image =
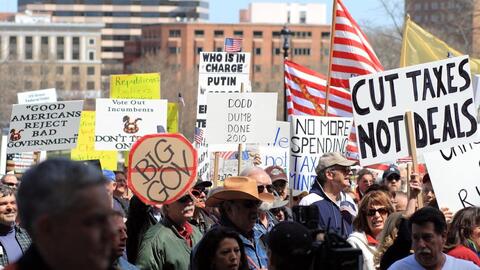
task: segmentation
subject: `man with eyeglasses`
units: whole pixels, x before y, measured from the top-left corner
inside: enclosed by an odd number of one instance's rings
[[[195,226],[188,222],[193,216],[195,207],[194,200],[190,192],[171,204],[165,204],[162,209],[165,216],[159,223],[148,229],[144,236],[140,246],[136,264],[141,269],[147,269],[151,270],[164,269],[187,270],[189,265],[189,259],[192,248],[199,242],[202,237],[200,230]]]
[[[1,179],[1,183],[15,189],[18,187],[19,183],[19,182],[16,176],[12,173],[13,174],[5,174]]]
[[[199,228],[203,235],[214,225],[218,223],[217,219],[214,215],[209,212],[210,208],[207,208],[205,204],[206,198],[207,188],[211,187],[213,184],[209,181],[202,181],[200,178],[196,183],[191,192],[195,199],[195,211],[193,216],[189,223],[191,223]]]
[[[353,198],[342,191],[349,185],[349,176],[351,173],[350,166],[354,165],[355,161],[348,160],[337,152],[330,152],[324,154],[319,158],[319,162],[316,168],[316,172],[317,176],[309,194],[301,200],[300,205],[307,206],[312,204],[316,205],[319,211],[319,216],[318,225],[320,229],[333,231],[345,238],[353,231],[352,224],[353,220],[356,215],[357,211]]]
[[[392,194],[401,189],[400,172],[397,166],[393,164],[391,164],[388,169],[385,170],[382,177],[383,181],[383,185],[385,185]]]

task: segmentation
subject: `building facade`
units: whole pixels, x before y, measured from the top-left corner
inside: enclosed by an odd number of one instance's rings
[[[314,3],[303,4],[297,3],[250,3],[248,9],[244,9],[240,10],[240,22],[243,23],[249,22],[250,23],[267,23],[286,24],[284,23],[293,24],[326,24],[326,4]]]
[[[101,44],[102,74],[104,82],[108,82],[109,75],[121,73],[123,68],[123,49],[125,41],[135,39],[141,35],[141,27],[145,25],[165,22],[186,21],[202,21],[208,19],[208,2],[196,0],[180,0],[176,1],[162,0],[41,0],[18,0],[19,10],[29,10],[35,12],[46,12],[52,15],[53,21],[58,22],[85,23],[102,23],[106,26],[101,30],[102,38]]]

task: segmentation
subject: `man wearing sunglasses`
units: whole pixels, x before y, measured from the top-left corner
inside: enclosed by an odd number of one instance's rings
[[[195,207],[194,202],[194,198],[188,193],[176,201],[162,206],[165,217],[160,222],[147,230],[141,243],[136,264],[141,269],[166,269],[187,270],[189,265],[189,259],[192,248],[200,241],[202,235],[198,228],[188,222],[193,216]]]
[[[319,158],[319,162],[316,168],[317,177],[310,191],[310,194],[303,198],[299,205],[307,206],[312,204],[316,205],[319,211],[319,218],[318,223],[320,229],[326,229],[329,225],[329,230],[337,233],[346,238],[352,231],[352,223],[357,211],[355,204],[352,198],[342,191],[349,185],[349,177],[351,173],[350,166],[354,165],[355,161],[348,160],[337,152],[330,152],[324,154]]]
[[[401,181],[400,172],[397,166],[393,164],[391,164],[388,169],[384,171],[382,179],[383,179],[383,185],[385,185],[391,193],[393,193],[397,191],[400,191],[401,187]]]
[[[1,179],[1,183],[15,189],[18,188],[19,182],[14,173],[10,174],[6,173]]]
[[[207,189],[212,186],[212,183],[208,181],[203,181],[199,179],[196,183],[192,190],[192,194],[195,198],[195,211],[193,217],[190,221],[193,225],[197,226],[204,235],[211,227],[217,223],[216,217],[209,212],[210,208],[207,208],[205,204],[206,199]]]

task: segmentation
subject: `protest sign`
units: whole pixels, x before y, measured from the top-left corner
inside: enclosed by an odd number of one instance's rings
[[[63,102],[34,104],[13,104],[9,132],[9,140],[7,144],[7,153],[14,153],[45,150],[63,150],[70,149],[76,146],[80,118],[83,105],[83,101],[67,101]]]
[[[139,138],[144,135],[157,133],[157,129],[166,129],[167,100],[155,99],[96,99],[96,114],[95,137],[95,150],[108,150],[129,151],[132,144]]]
[[[473,98],[472,84],[469,73],[470,69],[468,57],[463,56],[409,67],[391,70],[374,74],[356,77],[350,79],[354,117],[356,126],[358,146],[360,151],[360,162],[362,166],[379,163],[388,160],[395,160],[409,155],[404,115],[406,111],[412,111],[414,120],[417,154],[438,150],[478,140],[477,131],[476,113]]]
[[[57,98],[56,91],[53,87],[49,89],[45,89],[41,90],[31,91],[17,93],[18,103],[19,104],[23,104],[44,103],[48,103],[57,102]]]
[[[145,73],[143,74],[131,74],[111,75],[110,82],[110,98],[115,98],[119,99],[123,98],[138,99],[160,99],[160,73]]]
[[[203,130],[204,134],[206,128],[207,98],[205,94],[215,92],[219,93],[232,92],[240,92],[243,84],[243,92],[251,92],[250,76],[250,63],[251,53],[207,52],[202,52],[200,55],[198,88],[197,101],[197,114],[196,127]],[[209,148],[205,140],[205,136],[203,136],[203,140],[195,144],[201,160],[199,162],[199,178],[205,181],[209,180],[210,162],[209,151],[216,151]],[[225,148],[222,146],[215,148]]]
[[[190,143],[180,134],[157,134],[147,135],[139,139],[132,147],[129,158],[128,175],[128,186],[144,203],[152,205],[157,204],[167,204],[178,199],[186,193],[195,183],[197,174],[197,152]]]
[[[269,143],[274,136],[275,128],[277,101],[277,93],[212,93],[208,95],[207,103],[208,108],[207,117],[208,127],[206,135],[208,144],[230,144],[251,143]]]
[[[81,115],[80,126],[78,135],[77,146],[71,150],[71,154],[70,156],[72,160],[99,160],[103,169],[112,170],[117,170],[117,151],[99,151],[95,150],[94,146],[95,140],[95,111],[83,111]]]
[[[279,166],[283,168],[288,175],[289,164],[290,158],[290,122],[277,121],[274,136],[270,143],[266,145],[259,145],[257,151],[260,156],[261,162],[260,167],[265,168],[271,166]]]
[[[309,190],[315,179],[316,175],[315,169],[321,156],[325,153],[332,152],[336,152],[345,153],[352,122],[352,118],[334,117],[304,116],[299,116],[293,115],[291,123],[290,158],[290,165],[289,182],[291,188],[299,190]]]
[[[234,152],[233,158],[229,159],[225,159],[221,158],[219,159],[218,172],[218,180],[220,181],[224,181],[227,177],[236,176],[239,174],[238,171],[238,161],[236,157],[238,152]],[[242,161],[241,166],[242,168],[246,168],[254,166],[253,164],[253,160],[248,154],[244,155]],[[214,155],[210,155],[213,157],[211,161],[212,165],[214,162]],[[213,167],[212,170],[211,175],[213,175]]]
[[[429,174],[435,194],[436,199],[439,207],[448,207],[453,213],[465,207],[480,205],[480,182],[476,179],[480,172],[480,142],[474,142],[424,154],[424,156]]]
[[[179,115],[178,104],[176,103],[168,102],[167,122],[167,132],[170,133],[177,133],[179,129]]]

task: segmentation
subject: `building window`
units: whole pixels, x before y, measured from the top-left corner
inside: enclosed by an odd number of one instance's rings
[[[239,30],[233,32],[234,36],[242,37],[243,35],[243,31]]]
[[[304,24],[306,23],[306,11],[300,11],[299,19],[299,23]]]
[[[196,54],[200,54],[203,50],[203,47],[197,47],[196,50]]]
[[[169,37],[180,37],[181,35],[181,30],[175,29],[171,30],[169,30]]]
[[[196,37],[203,37],[204,35],[204,30],[195,30],[194,33]]]
[[[224,31],[222,30],[214,30],[214,36],[217,37],[223,37],[224,35]]]
[[[88,81],[87,84],[87,90],[94,90],[95,88],[95,82],[91,81]]]
[[[72,60],[80,60],[80,38],[78,37],[73,37],[72,40]]]
[[[261,31],[254,31],[253,34],[254,38],[262,38],[263,34],[263,32]]]
[[[32,88],[32,81],[25,81],[24,84],[24,88],[27,90],[31,90]]]
[[[40,84],[40,88],[43,89],[49,88],[48,87],[48,83],[49,82],[45,81],[42,80]]]
[[[279,48],[274,48],[274,54],[276,55],[280,55],[281,51],[281,49]]]
[[[64,37],[57,37],[56,40],[57,45],[56,52],[56,56],[57,60],[64,60]]]
[[[89,38],[88,40],[88,44],[91,45],[95,45],[95,39],[93,38]]]
[[[254,65],[254,71],[257,72],[261,72],[261,65]]]
[[[62,66],[57,66],[56,69],[56,74],[59,75],[63,75],[64,73],[64,67]]]
[[[223,48],[221,47],[216,47],[215,50],[215,52],[222,52],[223,50]]]
[[[26,36],[25,39],[25,59],[28,60],[33,60],[33,37],[31,36]]]
[[[255,55],[261,55],[262,51],[261,53],[261,48],[255,48]]]
[[[88,54],[88,60],[93,61],[95,60],[95,52],[93,51],[89,51]]]
[[[87,67],[87,75],[95,75],[95,67]]]
[[[64,90],[64,82],[62,81],[56,81],[55,86],[56,90]]]
[[[80,90],[80,82],[78,81],[72,81],[71,86],[71,90]]]
[[[322,32],[321,34],[321,38],[324,39],[329,39],[330,37],[330,32]]]
[[[24,68],[24,74],[27,75],[33,75],[33,70],[32,66],[27,66],[25,67]]]
[[[40,55],[40,59],[41,59],[45,60],[49,58],[49,38],[45,36],[42,36],[41,39]]]
[[[13,36],[10,36],[9,39],[9,58],[12,60],[17,60],[17,37]]]
[[[179,47],[169,47],[168,50],[170,54],[180,54],[181,52],[181,48]]]
[[[80,70],[78,66],[76,67],[72,67],[72,70],[71,71],[72,75],[79,75],[80,74]]]

